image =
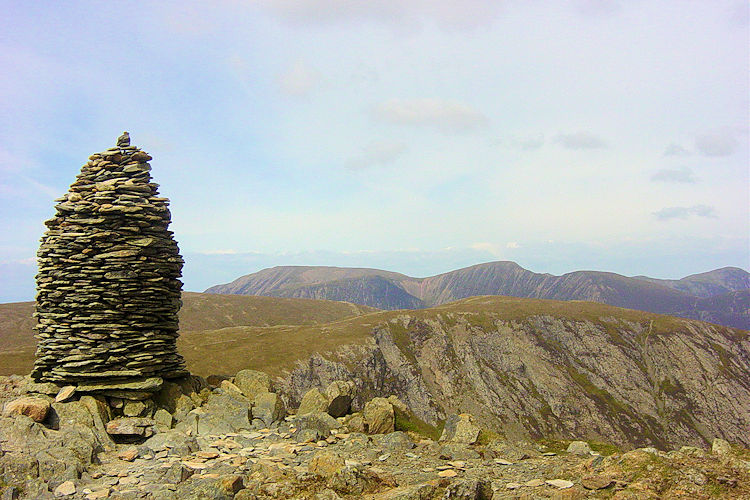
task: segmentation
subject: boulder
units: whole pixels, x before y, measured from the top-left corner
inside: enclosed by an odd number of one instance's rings
[[[364,433],[367,431],[365,423],[364,418],[361,413],[357,412],[346,416],[344,420],[344,424],[348,430],[348,432],[355,433]]]
[[[313,456],[309,464],[308,469],[310,473],[325,479],[328,479],[332,477],[346,466],[344,458],[337,453],[329,450],[318,450]]]
[[[342,424],[326,412],[319,412],[295,416],[291,423],[296,429],[294,436],[296,441],[308,441],[311,436],[310,431],[314,431],[320,439],[325,439],[331,435],[331,430],[341,428]]]
[[[161,479],[163,482],[173,484],[179,484],[191,477],[195,471],[179,462],[175,462],[167,469]]]
[[[62,497],[74,495],[76,492],[76,488],[75,484],[71,481],[65,481],[55,488],[54,493],[54,497]]]
[[[39,465],[37,460],[28,454],[22,453],[8,453],[0,458],[0,484],[4,484],[23,485],[27,480],[39,477]]]
[[[109,435],[127,438],[147,438],[153,436],[156,432],[155,427],[156,423],[153,419],[141,417],[123,417],[109,421],[106,425],[106,430]]]
[[[614,479],[603,475],[588,475],[581,478],[581,484],[585,489],[592,490],[596,490],[605,489],[609,487],[615,483]]]
[[[712,453],[721,456],[726,456],[730,455],[732,450],[730,445],[725,439],[715,438],[712,443]]]
[[[305,393],[296,414],[301,415],[312,413],[327,412],[329,403],[327,397],[316,388],[313,388]]]
[[[144,400],[125,401],[122,410],[124,416],[135,417],[142,417],[140,416],[148,417],[152,416],[154,409],[154,404],[152,400],[148,399]]]
[[[157,434],[146,440],[143,444],[155,453],[160,451],[167,450],[169,455],[174,456],[185,456],[198,450],[199,445],[195,437],[189,436],[175,429],[169,431]]]
[[[86,466],[91,464],[95,454],[91,445],[79,442],[75,443],[71,443],[75,438],[64,441],[50,442],[47,447],[43,450],[36,452],[34,456],[39,464],[39,476],[46,481],[52,483],[57,483],[70,480],[77,480],[85,469]]]
[[[175,403],[175,409],[172,413],[175,420],[179,422],[183,420],[187,417],[188,413],[196,408],[196,404],[194,400],[189,397],[185,395],[180,395],[177,399]],[[170,410],[166,407],[167,411]]]
[[[583,441],[572,441],[569,445],[566,451],[569,453],[581,456],[586,456],[590,455],[592,450],[587,442]]]
[[[393,406],[386,398],[375,398],[364,405],[363,415],[367,428],[368,433],[373,434],[385,434],[394,432],[395,428],[395,415]]]
[[[228,380],[223,380],[219,385],[220,388],[225,391],[231,391],[242,394],[242,392],[237,385]]]
[[[162,432],[166,431],[172,428],[173,421],[173,417],[166,409],[160,408],[154,413],[153,418],[156,423],[157,428]]]
[[[91,396],[83,396],[80,400],[61,403],[53,403],[51,414],[49,419],[52,426],[67,434],[74,430],[81,434],[89,434],[93,436],[100,447],[105,450],[111,450],[115,447],[114,443],[106,430],[106,424],[109,420],[110,412],[108,405]]]
[[[36,422],[41,422],[45,420],[50,410],[50,404],[48,400],[36,397],[23,397],[6,403],[3,410],[3,416],[8,417],[16,415],[24,415],[29,417]]]
[[[335,381],[327,386],[325,393],[328,403],[327,412],[334,417],[341,417],[349,413],[353,399],[355,387],[354,383],[350,381]]]
[[[253,401],[257,394],[265,392],[271,392],[271,379],[266,373],[254,370],[240,370],[235,376],[234,383],[245,396]]]
[[[253,418],[261,420],[266,426],[271,426],[273,422],[278,422],[284,418],[286,413],[284,404],[280,397],[275,393],[269,392],[259,393],[255,396],[252,412]]]
[[[440,437],[439,441],[443,442],[446,441],[465,444],[473,444],[477,442],[481,429],[475,425],[473,416],[467,413],[456,415],[451,415],[446,419],[443,431]]]
[[[410,439],[406,433],[401,431],[396,431],[392,433],[374,436],[373,439],[377,446],[392,452],[401,451],[407,451],[414,448],[415,446],[414,442]]]
[[[202,410],[198,416],[197,433],[202,434],[216,435],[229,433],[251,428],[251,401],[238,393],[216,391],[209,394],[206,404],[200,408]]]

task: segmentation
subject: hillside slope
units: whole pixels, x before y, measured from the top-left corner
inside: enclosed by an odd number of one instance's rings
[[[227,284],[213,286],[204,292],[209,293],[255,295],[269,295],[300,286],[312,285],[336,281],[355,280],[366,277],[380,276],[394,282],[410,278],[402,274],[367,268],[348,268],[321,266],[279,266],[262,270],[256,273],[243,276]]]
[[[750,301],[742,291],[750,287],[750,273],[737,268],[725,268],[676,280],[660,280],[644,277],[628,277],[612,273],[592,271],[578,271],[558,276],[531,272],[512,262],[489,262],[425,278],[413,278],[400,274],[372,269],[289,266],[268,269],[239,278],[232,283],[211,287],[206,292],[343,300],[390,310],[430,307],[473,296],[490,295],[561,300],[586,300],[624,307],[703,320],[746,329],[750,328],[750,318],[747,313]],[[735,294],[724,299],[707,300],[725,294]]]
[[[673,289],[687,293],[698,297],[705,298],[750,289],[750,273],[739,268],[735,267],[726,267],[707,272],[691,275],[678,280],[663,280],[641,276],[637,276],[636,278],[663,285]]]
[[[209,330],[241,326],[252,326],[259,327],[285,325],[311,325],[330,322],[375,311],[373,308],[344,302],[228,295],[205,294],[184,292],[182,296],[183,305],[179,314],[181,335]],[[36,342],[33,336],[33,328],[35,321],[32,316],[35,306],[34,302],[0,304],[0,375],[29,372],[33,363]]]

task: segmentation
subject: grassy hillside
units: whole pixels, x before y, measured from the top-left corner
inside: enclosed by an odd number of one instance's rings
[[[331,322],[344,318],[374,312],[374,308],[342,302],[300,299],[208,294],[185,292],[183,296],[183,306],[180,312],[180,328],[182,337],[190,338],[195,332],[214,331],[224,328],[241,326],[250,327],[273,327],[279,325],[312,325]],[[34,302],[0,304],[0,375],[29,372],[33,363],[35,346],[32,328],[35,322],[32,316],[34,309]],[[201,356],[198,352],[195,357],[198,362]]]
[[[179,350],[186,358],[191,371],[204,375],[216,373],[231,374],[243,368],[252,368],[278,375],[294,366],[296,361],[305,359],[317,352],[332,352],[344,345],[363,345],[371,342],[373,329],[377,326],[406,315],[422,320],[433,320],[438,317],[461,316],[478,325],[491,324],[496,320],[521,321],[533,316],[541,316],[577,321],[591,321],[604,324],[637,323],[651,330],[654,335],[682,330],[687,331],[688,325],[699,322],[668,316],[614,307],[603,304],[579,301],[560,301],[492,296],[481,296],[469,298],[428,309],[374,312],[321,325],[311,325],[264,327],[236,327],[183,333],[178,342]]]
[[[478,325],[489,324],[496,320],[521,321],[532,316],[541,316],[578,321],[588,320],[600,323],[625,322],[647,325],[654,334],[684,329],[695,321],[590,302],[526,299],[498,296],[478,296],[426,309],[407,311],[382,311],[340,302],[249,296],[232,296],[186,293],[180,315],[182,332],[177,345],[192,372],[203,375],[219,373],[230,374],[244,368],[255,368],[277,375],[292,367],[296,361],[306,359],[315,352],[331,352],[344,345],[366,344],[372,340],[371,332],[377,326],[406,314],[413,318],[428,320],[447,315],[459,315]],[[0,374],[27,373],[33,364],[34,340],[31,332],[33,303],[0,304]]]

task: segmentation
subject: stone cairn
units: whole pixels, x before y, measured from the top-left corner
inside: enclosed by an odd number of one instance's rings
[[[167,198],[157,196],[158,184],[151,182],[149,161],[153,157],[131,144],[126,131],[117,141],[117,146],[91,156],[66,195],[56,200],[56,215],[45,223],[48,229],[41,240],[38,256],[36,325],[38,345],[32,377],[37,381],[77,386],[79,391],[135,390],[146,391],[159,389],[164,379],[186,375],[183,358],[177,353],[178,319],[182,284],[179,279],[183,263],[177,244],[168,228],[171,216]]]

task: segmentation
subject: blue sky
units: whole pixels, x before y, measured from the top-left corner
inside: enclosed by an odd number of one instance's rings
[[[133,143],[151,153],[154,179],[172,202],[173,228],[185,258],[184,288],[197,291],[267,266],[290,264],[372,266],[423,276],[489,260],[513,260],[534,271],[556,273],[590,269],[673,278],[728,265],[749,268],[748,6],[746,1],[650,1],[310,0],[276,0],[196,2],[32,2],[3,0],[0,24],[0,264],[0,301],[32,300],[35,250],[56,197],[63,194],[91,153],[111,147],[122,130],[130,131]]]

